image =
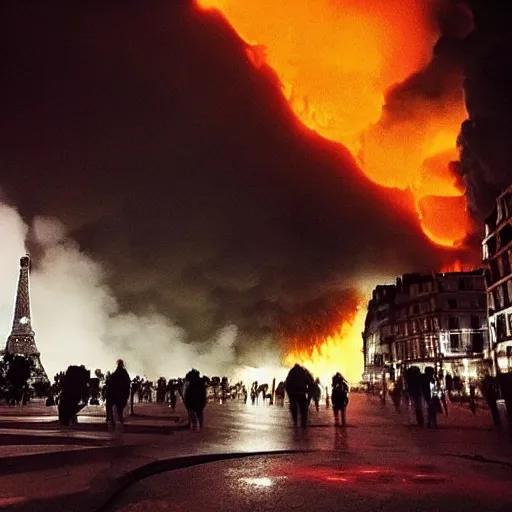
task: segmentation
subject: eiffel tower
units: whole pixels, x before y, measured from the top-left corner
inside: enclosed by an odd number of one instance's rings
[[[35,334],[32,328],[31,321],[29,286],[30,262],[30,257],[27,254],[20,259],[20,269],[12,328],[11,334],[8,337],[5,349],[5,353],[16,355],[21,355],[32,359],[34,363],[34,373],[30,381],[43,381],[48,382],[48,378],[40,360],[40,353],[37,348],[35,341]]]

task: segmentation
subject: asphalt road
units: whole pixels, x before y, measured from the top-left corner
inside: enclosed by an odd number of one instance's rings
[[[391,407],[382,407],[376,399],[360,395],[352,395],[347,427],[337,429],[333,426],[330,411],[323,407],[320,412],[312,411],[308,429],[293,429],[286,408],[237,404],[209,404],[204,432],[178,432],[167,446],[145,446],[145,455],[158,457],[210,454],[261,453],[255,456],[205,463],[200,457],[192,467],[163,472],[140,480],[128,486],[112,500],[106,510],[123,512],[171,510],[184,511],[305,510],[458,510],[466,506],[473,510],[512,510],[512,451],[508,434],[494,431],[486,412],[482,411],[475,417],[459,406],[452,407],[448,418],[442,416],[438,430],[422,429],[413,425],[408,411],[398,415]],[[290,454],[274,455],[263,453],[288,449]]]
[[[308,429],[293,428],[287,407],[262,405],[254,406],[237,402],[209,403],[205,413],[205,429],[198,433],[185,430],[150,435],[143,434],[126,436],[125,444],[88,463],[59,464],[43,471],[29,468],[23,473],[0,476],[0,499],[19,510],[94,511],[110,497],[110,501],[102,510],[118,511],[159,510],[195,511],[216,510],[341,510],[385,510],[400,502],[400,510],[452,510],[483,500],[483,510],[509,510],[512,466],[512,446],[507,433],[493,429],[488,411],[479,411],[475,417],[465,408],[453,405],[448,417],[440,417],[438,430],[416,427],[408,411],[396,412],[390,405],[382,406],[376,397],[353,394],[349,406],[347,427],[335,429],[330,411],[323,406],[319,412],[311,411]],[[443,506],[431,505],[438,495]]]

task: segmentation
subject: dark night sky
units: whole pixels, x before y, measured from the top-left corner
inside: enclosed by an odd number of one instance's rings
[[[301,128],[285,104],[272,74],[254,70],[245,57],[244,44],[221,18],[197,13],[187,1],[102,2],[16,2],[1,8],[0,184],[4,201],[17,206],[27,221],[35,215],[54,215],[68,226],[72,238],[110,270],[110,284],[126,309],[141,311],[152,305],[187,329],[192,340],[208,338],[216,329],[232,322],[240,326],[247,340],[266,332],[283,309],[293,310],[299,303],[327,295],[341,295],[360,278],[437,268],[447,255],[431,245],[418,229],[406,195],[383,190],[369,183],[342,149]],[[510,88],[500,82],[510,80],[508,52],[511,38],[501,37],[508,45],[489,42],[490,27],[504,24],[501,17],[477,11],[482,28],[461,55],[472,63],[469,108],[492,126],[497,112],[508,136],[495,142],[507,167],[484,179],[496,188],[509,181],[509,139]],[[475,56],[492,46],[496,61],[478,64]],[[476,182],[474,163],[461,168]],[[492,157],[481,148],[480,168]],[[466,149],[474,156],[480,146],[474,141]],[[491,76],[483,70],[491,65]]]

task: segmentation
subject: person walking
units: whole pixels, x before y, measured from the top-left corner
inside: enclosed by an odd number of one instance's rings
[[[183,401],[188,413],[191,430],[199,432],[203,426],[203,413],[207,400],[206,388],[204,380],[200,375],[199,371],[193,369],[186,374],[183,391]]]
[[[341,425],[346,426],[346,408],[348,404],[348,399],[349,387],[347,381],[338,371],[332,378],[332,390],[331,399],[334,417],[335,426],[340,426],[340,412],[341,414]]]
[[[319,404],[321,396],[321,387],[319,378],[315,378],[314,384],[312,388],[312,398],[314,402],[315,406],[317,412],[319,412]]]
[[[423,397],[427,405],[427,428],[437,428],[437,414],[440,408],[440,403],[435,385],[435,373],[433,367],[427,367],[422,377],[422,391]]]
[[[300,416],[301,425],[302,429],[307,427],[308,413],[309,397],[312,392],[314,384],[313,377],[307,369],[297,364],[295,364],[288,374],[285,383],[285,388],[288,395],[290,406],[290,410],[294,426],[298,425],[298,417]]]
[[[418,366],[410,366],[405,372],[405,378],[407,389],[407,393],[411,400],[418,425],[423,426],[424,424],[424,419],[422,403],[422,375]]]
[[[476,402],[476,390],[475,386],[472,382],[469,386],[469,407],[474,416],[475,414],[476,416],[476,407],[477,409]]]
[[[124,423],[123,412],[127,404],[130,395],[131,385],[131,380],[128,373],[125,368],[123,360],[119,359],[117,362],[117,368],[110,376],[108,380],[106,392],[106,419],[109,426],[114,429],[118,424],[122,425]]]
[[[486,400],[488,406],[495,426],[500,426],[501,420],[497,404],[497,401],[499,397],[499,389],[498,384],[496,378],[491,376],[487,371],[481,385],[481,390],[485,400]]]

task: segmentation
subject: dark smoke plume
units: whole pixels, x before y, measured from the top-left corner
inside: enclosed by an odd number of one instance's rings
[[[481,220],[488,216],[493,207],[496,197],[501,191],[512,183],[512,153],[510,149],[512,141],[512,67],[510,61],[512,50],[512,38],[509,31],[512,26],[512,5],[508,2],[489,2],[484,0],[474,1],[469,2],[475,15],[475,29],[468,38],[465,62],[465,76],[464,85],[466,104],[469,115],[468,120],[463,123],[458,141],[461,153],[461,160],[458,170],[466,185],[468,202],[472,212]]]

